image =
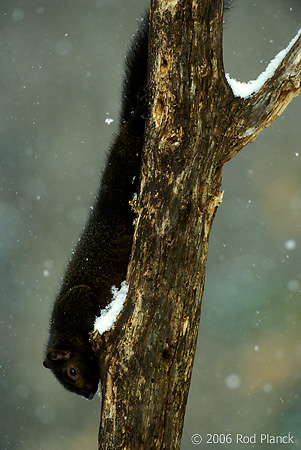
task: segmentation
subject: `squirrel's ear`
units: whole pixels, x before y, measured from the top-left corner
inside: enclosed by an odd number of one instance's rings
[[[51,361],[55,361],[66,360],[70,359],[70,351],[68,350],[51,350],[47,355],[47,359],[48,359]],[[47,367],[47,365],[45,366],[45,360],[44,363],[43,363],[45,367]],[[47,364],[47,361],[46,363]]]
[[[48,369],[50,369],[51,368],[48,361],[46,360],[44,361],[43,362],[43,366]]]

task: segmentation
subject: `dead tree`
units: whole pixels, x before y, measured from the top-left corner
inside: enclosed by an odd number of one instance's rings
[[[296,41],[271,78],[267,80],[259,91],[245,99],[235,97],[226,79],[223,66],[222,47],[223,0],[152,0],[150,20],[149,64],[150,114],[145,135],[144,158],[141,176],[141,188],[136,207],[137,218],[131,259],[128,271],[129,292],[125,306],[113,329],[103,334],[94,336],[93,341],[100,360],[102,388],[102,407],[98,449],[179,449],[200,319],[209,234],[214,216],[223,194],[220,190],[223,166],[246,145],[254,140],[262,129],[269,126],[301,90],[301,36]]]

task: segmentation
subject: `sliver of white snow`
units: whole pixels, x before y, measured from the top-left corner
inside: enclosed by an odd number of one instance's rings
[[[231,87],[233,92],[236,97],[246,98],[255,93],[259,91],[266,81],[274,75],[275,71],[290,50],[297,40],[301,34],[301,27],[298,32],[294,38],[290,42],[287,47],[278,53],[273,60],[271,60],[264,72],[261,73],[256,80],[251,80],[246,83],[241,82],[231,78],[229,74],[226,74],[227,81]]]
[[[128,291],[129,287],[124,280],[121,284],[120,290],[113,286],[112,285],[111,292],[113,297],[111,303],[104,309],[100,311],[100,316],[96,318],[94,325],[94,331],[99,330],[97,331],[101,334],[111,329],[115,322],[118,315],[121,311],[123,307]]]

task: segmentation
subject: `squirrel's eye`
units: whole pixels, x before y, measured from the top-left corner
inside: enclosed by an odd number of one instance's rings
[[[74,368],[72,366],[69,370],[69,372],[70,376],[74,377],[77,376],[77,370]]]

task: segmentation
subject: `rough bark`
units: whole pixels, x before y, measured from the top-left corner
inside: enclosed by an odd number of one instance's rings
[[[103,335],[94,336],[94,348],[99,353],[102,387],[102,409],[98,449],[179,449],[200,319],[209,233],[216,210],[222,199],[220,188],[223,164],[232,157],[280,114],[292,98],[300,93],[300,37],[274,75],[257,94],[245,100],[235,98],[225,78],[222,55],[222,0],[185,0],[179,1],[153,0],[151,5],[150,60],[149,80],[151,108],[145,139],[145,150],[140,194],[136,208],[137,216],[132,256],[128,272],[129,292],[125,307],[113,329]]]

